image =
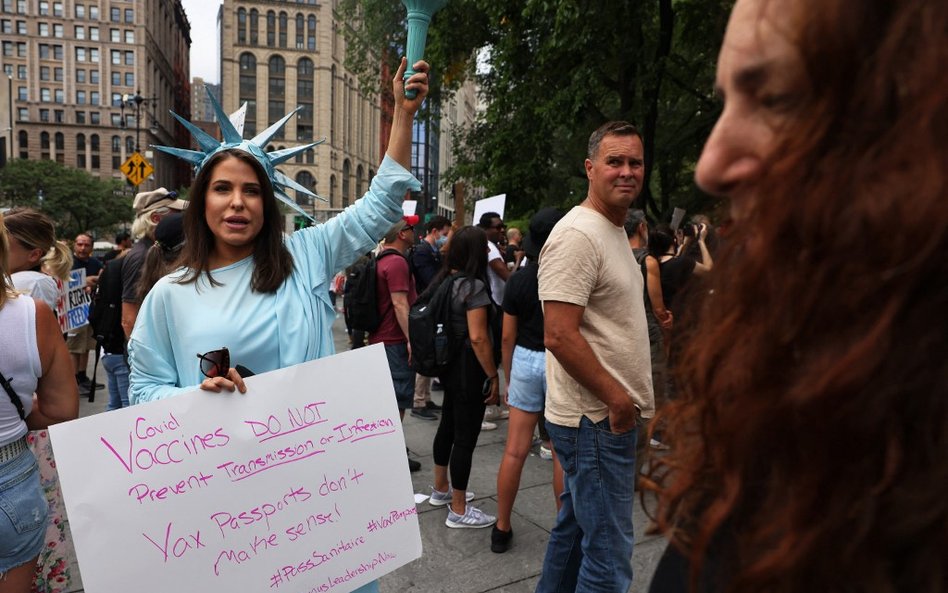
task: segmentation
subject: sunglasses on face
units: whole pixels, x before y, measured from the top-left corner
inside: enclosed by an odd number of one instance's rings
[[[223,348],[196,355],[200,360],[200,369],[202,374],[208,378],[213,378],[221,376],[226,376],[230,368],[230,356],[228,348],[222,347]]]

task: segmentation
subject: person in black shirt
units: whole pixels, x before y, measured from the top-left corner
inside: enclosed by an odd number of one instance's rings
[[[75,369],[76,379],[81,391],[86,392],[91,388],[91,382],[86,372],[90,350],[97,348],[90,326],[86,324],[69,332],[67,336],[67,344]],[[83,233],[77,236],[74,242],[73,265],[72,270],[84,269],[86,273],[86,291],[90,292],[95,286],[103,266],[102,262],[92,255],[93,245],[93,240],[90,235]],[[103,384],[95,383],[95,390],[104,388]]]
[[[526,266],[516,272],[508,279],[503,301],[502,362],[507,382],[506,399],[510,412],[506,445],[497,478],[498,504],[497,523],[492,530],[491,551],[502,554],[509,548],[512,538],[511,514],[525,460],[532,445],[534,429],[541,419],[545,401],[546,387],[543,310],[538,295],[538,259],[540,250],[556,223],[563,217],[563,213],[553,208],[543,208],[531,218],[528,235],[523,242],[523,248],[528,259]],[[554,454],[554,492],[557,503],[563,487],[562,470]]]

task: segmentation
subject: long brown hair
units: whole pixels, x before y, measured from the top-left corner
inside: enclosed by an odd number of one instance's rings
[[[255,245],[253,253],[254,268],[251,283],[253,291],[263,293],[274,293],[292,272],[293,268],[292,258],[283,242],[281,213],[275,197],[273,187],[264,169],[253,156],[239,149],[228,149],[215,154],[201,169],[191,187],[189,204],[184,215],[185,244],[180,263],[189,269],[179,282],[184,283],[195,282],[203,272],[211,284],[218,285],[211,275],[209,261],[215,242],[215,238],[205,219],[206,196],[215,165],[228,158],[235,158],[249,165],[256,173],[262,191],[264,212],[264,224],[254,241]]]
[[[734,592],[847,591],[948,591],[948,493],[948,366],[944,359],[948,346],[948,193],[944,187],[948,154],[948,87],[943,70],[948,60],[948,2],[867,0],[856,9],[843,0],[808,0],[792,6],[801,27],[796,38],[811,89],[767,172],[756,208],[730,234],[711,280],[711,294],[696,311],[697,325],[684,346],[678,369],[681,398],[658,414],[667,424],[663,437],[673,451],[654,463],[649,477],[658,494],[657,523],[690,558],[694,587],[705,559],[722,540],[728,542],[726,590]]]

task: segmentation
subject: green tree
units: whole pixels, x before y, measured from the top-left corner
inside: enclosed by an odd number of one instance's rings
[[[8,162],[0,171],[0,200],[6,207],[27,206],[39,209],[51,217],[57,225],[57,233],[61,238],[71,239],[80,232],[89,231],[98,234],[105,233],[119,223],[130,221],[134,215],[130,199],[122,194],[122,182],[115,180],[102,180],[82,170],[66,167],[54,161],[17,159]],[[43,198],[40,202],[39,195],[41,190]]]
[[[460,178],[484,187],[488,193],[507,193],[511,215],[521,215],[547,204],[566,206],[577,203],[586,193],[583,165],[589,132],[608,119],[624,119],[638,124],[645,139],[647,184],[639,203],[654,217],[666,221],[674,205],[711,207],[693,187],[693,165],[720,109],[711,94],[715,58],[732,0],[611,0],[571,2],[564,0],[453,0],[433,18],[426,55],[436,71],[432,103],[452,92],[468,76],[477,76],[486,106],[474,126],[455,139],[457,165],[443,176],[446,184]],[[347,65],[359,74],[364,90],[379,89],[379,64],[384,61],[391,68],[404,45],[404,11],[396,0],[342,0],[336,17],[347,23]],[[478,54],[482,63],[474,74]]]

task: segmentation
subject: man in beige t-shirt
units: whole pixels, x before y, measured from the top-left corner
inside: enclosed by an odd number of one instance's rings
[[[654,410],[648,333],[643,300],[643,278],[627,241],[623,226],[629,207],[641,192],[644,174],[643,141],[634,126],[625,122],[609,122],[595,131],[590,138],[585,168],[589,182],[588,197],[557,224],[540,254],[539,295],[544,306],[547,379],[546,424],[564,471],[563,504],[550,538],[537,593],[567,590],[627,592],[631,584],[633,536],[632,520],[635,477],[636,421],[652,416]],[[581,551],[579,562],[573,554]]]

